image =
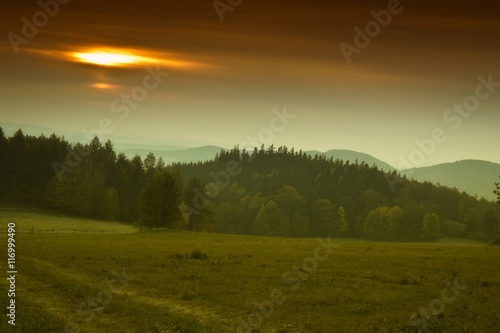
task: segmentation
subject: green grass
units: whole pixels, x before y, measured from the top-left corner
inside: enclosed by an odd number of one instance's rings
[[[26,210],[19,208],[12,208],[0,207],[0,220],[2,224],[10,222],[15,222],[19,233],[26,233],[31,232],[32,228],[35,233],[41,232],[44,233],[52,233],[51,229],[55,229],[54,233],[71,233],[72,229],[81,230],[104,230],[109,232],[114,229],[114,233],[132,233],[138,230],[133,226],[115,222],[93,220],[81,218],[76,218],[54,215],[54,213],[36,210]]]
[[[240,319],[264,319],[255,332],[315,332],[400,332],[420,328],[409,323],[411,315],[440,298],[446,286],[443,281],[457,282],[467,287],[428,325],[428,332],[496,332],[500,324],[500,276],[499,271],[500,247],[449,242],[430,244],[408,243],[403,244],[340,240],[333,241],[338,245],[325,260],[314,263],[312,259],[319,243],[313,239],[295,239],[197,233],[182,231],[152,231],[118,234],[17,234],[18,278],[17,282],[18,322],[17,332],[64,332],[64,326],[73,321],[83,332],[193,332],[207,333],[235,332]],[[45,214],[4,211],[0,212],[0,227],[5,231],[7,222],[14,219],[18,225],[51,221],[58,224],[86,223],[78,219],[66,219]],[[299,281],[282,280],[283,274],[304,265],[295,275]],[[0,332],[15,332],[3,321],[0,327]],[[265,315],[259,314],[256,304],[266,304]],[[0,261],[5,262],[6,248],[0,252]],[[1,290],[9,289],[2,278]],[[1,292],[3,305],[6,301],[6,292]],[[269,300],[281,300],[270,307]]]

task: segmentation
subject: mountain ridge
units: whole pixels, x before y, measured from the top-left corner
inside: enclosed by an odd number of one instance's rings
[[[489,200],[495,200],[496,197],[493,192],[495,187],[494,182],[499,180],[500,172],[500,164],[488,161],[472,159],[468,159],[440,164],[432,166],[408,169],[400,171],[401,174],[418,181],[427,181],[449,187],[455,187],[460,190],[479,197],[483,197]]]
[[[309,150],[304,152],[310,156],[323,155],[328,158],[339,159],[353,163],[359,163],[364,162],[371,166],[375,165],[381,170],[388,172],[396,171],[405,176],[420,181],[427,181],[460,190],[479,197],[483,197],[489,200],[495,200],[496,196],[493,194],[494,182],[499,180],[500,172],[500,164],[486,160],[466,159],[450,162],[440,163],[435,165],[401,170],[397,170],[389,164],[369,154],[345,149],[332,149],[323,152],[316,150]],[[143,158],[152,152],[157,158],[162,157],[165,163],[185,163],[212,160],[222,150],[228,149],[213,145],[208,145],[192,147],[181,144],[164,144],[143,142],[146,139],[136,139],[118,136],[109,136],[118,152],[124,153],[128,158],[138,154]],[[0,126],[4,131],[6,136],[12,136],[20,127],[25,134],[38,136],[42,134],[49,135],[55,133],[59,136],[63,136],[72,143],[79,142],[86,139],[82,133],[55,129],[45,126],[30,125],[1,122]]]
[[[305,152],[313,156],[317,154],[326,156],[328,158],[332,157],[335,159],[348,160],[352,163],[358,161],[358,163],[365,162],[370,166],[375,165],[380,169],[386,171],[392,171],[396,169],[391,165],[369,154],[361,152],[351,150],[343,149],[331,149],[325,152],[321,152],[313,150]]]

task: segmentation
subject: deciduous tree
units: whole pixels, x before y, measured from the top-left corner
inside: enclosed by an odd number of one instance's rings
[[[274,201],[272,200],[261,206],[260,210],[256,217],[252,226],[252,233],[259,235],[288,235],[290,226],[289,220]]]
[[[338,213],[336,207],[327,199],[319,199],[311,203],[310,228],[311,232],[316,236],[332,236],[337,234],[338,228]]]
[[[495,188],[494,192],[497,196],[497,204],[499,204],[500,206],[500,181],[499,183],[495,183],[496,189]]]
[[[349,226],[347,223],[346,218],[346,214],[345,210],[341,205],[338,210],[338,214],[339,218],[338,224],[340,232],[343,233],[347,232],[349,230]]]
[[[427,213],[424,217],[420,231],[419,239],[428,241],[435,240],[439,238],[440,232],[440,228],[441,224],[439,216],[435,213]]]
[[[197,231],[212,231],[215,229],[214,216],[214,212],[209,208],[208,202],[204,202],[201,209],[194,209],[190,212],[189,217],[187,221],[187,229]],[[196,200],[207,200],[204,194],[204,186],[198,177],[194,177],[188,182],[186,186],[184,199],[187,205],[194,205]]]
[[[498,225],[498,221],[494,211],[490,210],[488,211],[487,211],[483,219],[483,224],[482,222],[483,230],[483,231],[486,235],[488,237],[494,236],[499,230]]]
[[[395,206],[390,209],[387,205],[373,209],[367,216],[363,229],[363,233],[366,237],[379,240],[395,240],[398,235],[399,224],[400,224],[403,214],[402,210],[399,206]]]
[[[180,209],[180,205],[182,201],[182,193],[183,195],[182,185],[177,178],[166,170],[162,170],[155,173],[146,184],[139,197],[139,205],[140,221],[141,225],[152,228],[158,228],[162,227],[173,228],[179,228],[181,223],[182,217]]]

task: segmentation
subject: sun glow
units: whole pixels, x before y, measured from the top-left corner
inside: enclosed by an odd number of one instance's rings
[[[101,46],[83,48],[79,50],[66,51],[39,49],[31,49],[30,52],[57,59],[73,62],[102,67],[119,68],[128,68],[154,66],[160,66],[170,68],[175,68],[185,70],[206,70],[214,67],[210,65],[186,60],[179,60],[185,58],[185,55],[171,52],[162,52],[150,50],[133,48],[121,48]]]
[[[110,89],[112,89],[116,86],[107,83],[97,82],[96,83],[92,83],[90,86],[97,89],[103,89],[107,90]]]
[[[72,55],[76,61],[100,66],[117,67],[128,67],[159,62],[152,58],[136,55],[128,50],[108,49],[98,49],[96,50],[91,50],[84,52],[74,52]]]
[[[69,57],[72,61],[97,66],[122,68],[133,67],[141,67],[151,65],[157,65],[166,67],[177,68],[188,70],[208,68],[205,64],[181,60],[177,60],[182,56],[178,54],[168,54],[169,58],[167,58],[165,53],[148,50],[127,48],[95,47],[76,52],[75,51],[65,53],[65,57]]]

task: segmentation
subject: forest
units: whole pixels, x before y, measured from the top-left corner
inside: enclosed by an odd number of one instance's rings
[[[144,159],[137,155],[131,158],[116,152],[111,141],[101,142],[96,136],[91,142],[72,144],[55,134],[37,137],[26,135],[20,129],[9,138],[0,127],[0,204],[5,205],[48,209],[65,215],[117,221],[134,224],[142,228],[166,228],[225,233],[297,237],[333,236],[385,241],[433,241],[443,237],[467,238],[489,241],[500,238],[500,184],[492,180],[492,189],[499,197],[499,202],[488,201],[451,188],[407,179],[396,172],[387,173],[363,162],[336,160],[319,155],[312,156],[292,148],[272,146],[256,148],[252,151],[241,150],[237,147],[221,151],[210,161],[166,165],[162,159],[150,154]]]

